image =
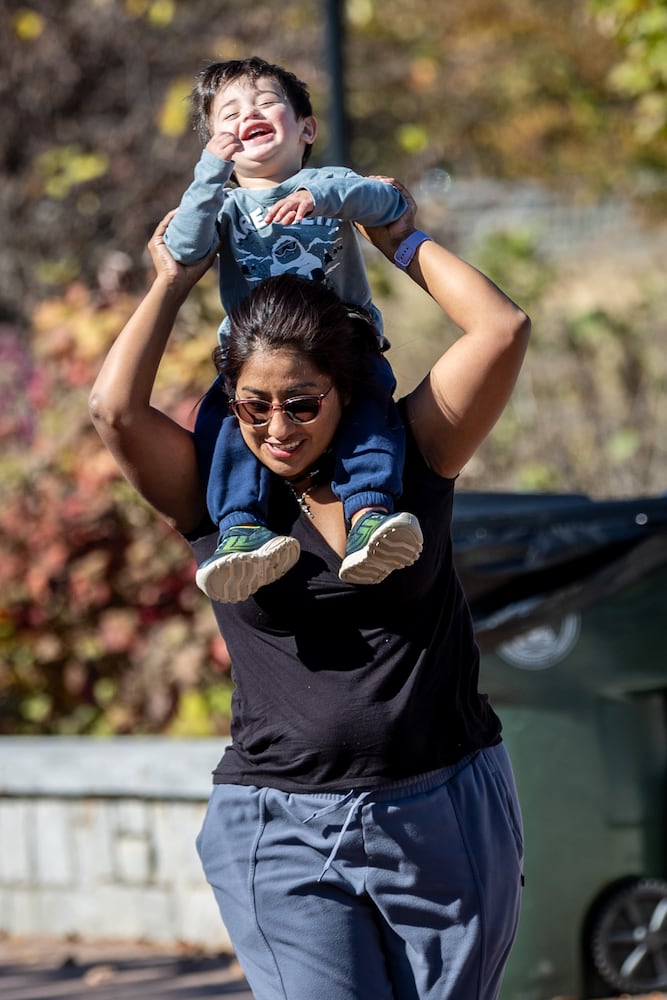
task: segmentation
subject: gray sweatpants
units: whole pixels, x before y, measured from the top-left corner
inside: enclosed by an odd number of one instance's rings
[[[215,785],[197,846],[237,956],[257,1000],[494,1000],[518,923],[523,847],[521,817],[510,763],[503,743],[473,755],[457,765],[372,792],[339,794],[297,794],[240,785]]]

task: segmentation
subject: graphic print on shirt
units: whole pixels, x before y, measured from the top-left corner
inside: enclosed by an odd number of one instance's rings
[[[292,226],[270,225],[257,225],[257,220],[251,215],[246,215],[239,220],[240,225],[232,225],[236,261],[249,285],[257,285],[266,278],[284,274],[292,274],[326,283],[331,274],[341,266],[338,258],[342,251],[342,242],[338,237],[340,229],[340,221],[336,219],[321,218],[304,220],[301,224]]]

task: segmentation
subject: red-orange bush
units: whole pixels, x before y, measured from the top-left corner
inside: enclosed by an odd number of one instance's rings
[[[206,602],[193,583],[193,562],[187,545],[140,500],[126,483],[90,425],[86,399],[102,356],[136,302],[131,296],[106,303],[80,285],[73,285],[62,299],[45,302],[36,312],[31,346],[13,327],[0,328],[1,409],[0,416],[2,502],[0,508],[0,733],[91,733],[168,732],[199,734],[226,731],[230,686],[227,655]],[[201,339],[187,329],[187,314],[168,364],[178,369],[179,351],[188,355],[182,379],[173,389],[191,412],[195,402],[210,374],[210,327]]]

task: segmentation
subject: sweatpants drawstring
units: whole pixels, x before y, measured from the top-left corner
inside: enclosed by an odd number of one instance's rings
[[[369,790],[358,795],[351,804],[348,810],[344,821],[333,847],[317,880],[320,883],[335,859],[344,836],[358,808],[361,804],[371,793]],[[304,824],[315,818],[318,818],[324,815],[341,809],[350,799],[354,793],[350,791],[339,801],[333,804],[313,813],[303,821]]]

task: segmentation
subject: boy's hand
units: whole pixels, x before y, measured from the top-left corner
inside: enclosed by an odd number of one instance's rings
[[[266,212],[264,221],[267,225],[273,222],[289,225],[300,222],[314,210],[314,200],[308,189],[300,189],[280,200]]]
[[[243,149],[243,143],[233,134],[229,132],[219,132],[214,134],[205,147],[208,152],[222,160],[232,162],[234,155]]]

